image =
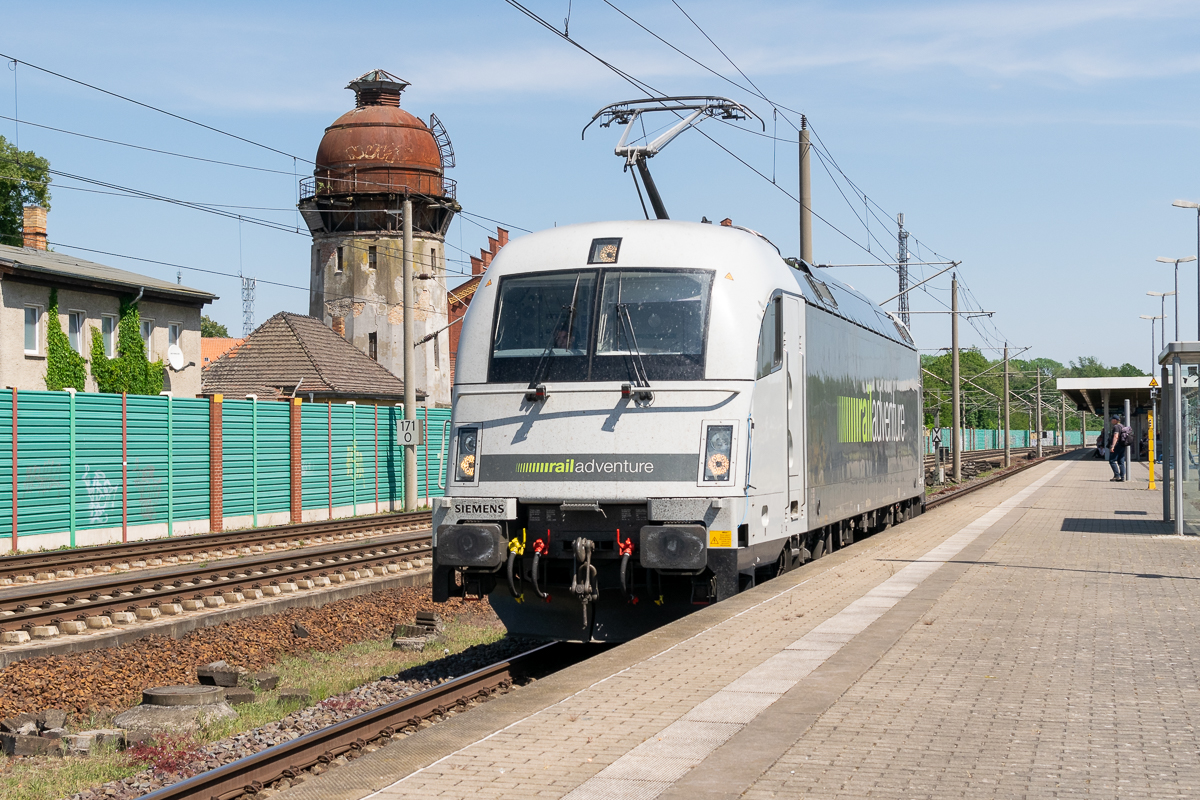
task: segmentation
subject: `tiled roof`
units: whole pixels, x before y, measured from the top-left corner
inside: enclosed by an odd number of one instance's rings
[[[200,304],[212,302],[216,297],[212,293],[77,258],[64,253],[29,248],[0,245],[0,270],[21,273],[34,277],[57,278],[61,280],[111,287],[133,293],[143,288],[150,294],[167,297],[176,301],[187,301]]]
[[[224,354],[239,347],[245,340],[244,338],[212,337],[202,337],[201,342],[202,368],[206,368],[211,364],[215,362]]]
[[[400,379],[315,318],[282,311],[263,323],[237,348],[223,355],[203,372],[201,394],[208,395],[222,393],[235,398],[254,393],[261,398],[314,394],[323,398],[368,399],[402,401],[404,385]],[[419,399],[425,396],[418,388],[416,395]]]

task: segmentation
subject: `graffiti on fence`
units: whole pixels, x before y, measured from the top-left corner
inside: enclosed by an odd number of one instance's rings
[[[156,475],[156,466],[151,463],[142,463],[141,459],[136,459],[129,467],[128,478],[131,491],[129,501],[131,514],[138,519],[145,521],[153,521],[156,517],[156,506],[164,501],[165,489],[165,482],[163,478]]]
[[[109,509],[115,506],[117,490],[107,478],[105,473],[91,470],[90,465],[84,465],[84,473],[81,481],[88,495],[87,505],[84,510],[89,523],[96,525],[102,524],[106,521]]]
[[[46,492],[65,492],[69,487],[67,476],[69,469],[66,463],[60,460],[42,460],[25,467],[23,481],[22,490],[29,495],[39,495]]]
[[[362,479],[364,475],[363,460],[362,453],[358,448],[356,442],[346,448],[347,452],[345,470],[346,475],[356,482]]]

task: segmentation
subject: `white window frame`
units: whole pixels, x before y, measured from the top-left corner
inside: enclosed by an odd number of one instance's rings
[[[27,355],[42,355],[44,338],[42,329],[45,307],[39,304],[25,304],[24,307],[26,315],[29,309],[33,309],[36,313],[36,318],[34,323],[35,339],[35,348],[31,350],[26,348],[23,352]],[[26,325],[28,321],[23,321]]]
[[[152,345],[154,329],[154,324],[155,320],[151,318],[141,318],[139,326],[139,333],[145,345],[147,357],[152,359]],[[149,326],[149,332],[145,333],[145,326]]]
[[[168,322],[168,346],[174,344],[182,347],[181,340],[182,342],[183,326],[182,322]]]
[[[85,333],[87,321],[87,312],[76,309],[68,309],[67,314],[67,334],[69,343],[73,350],[82,356],[85,346]],[[79,320],[78,339],[77,343],[71,341],[71,328],[72,322],[77,316]]]
[[[111,359],[116,357],[117,349],[117,341],[119,333],[119,316],[111,314],[101,314],[101,334],[106,357]],[[106,337],[103,325],[107,322],[111,322],[111,330]]]

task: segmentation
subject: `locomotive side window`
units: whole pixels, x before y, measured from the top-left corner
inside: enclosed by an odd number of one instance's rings
[[[757,359],[756,379],[764,377],[779,369],[782,364],[783,352],[783,339],[781,305],[782,298],[777,296],[768,304],[760,330]]]
[[[589,331],[597,275],[595,271],[571,271],[507,277],[503,278],[499,289],[494,342],[489,379],[494,382],[528,382],[543,361],[540,378],[546,380],[586,380]]]

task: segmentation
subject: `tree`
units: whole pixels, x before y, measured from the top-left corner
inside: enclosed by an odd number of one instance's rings
[[[23,243],[23,206],[28,205],[38,205],[50,209],[49,175],[49,161],[30,151],[20,151],[0,135],[0,244],[21,247]]]
[[[226,326],[217,322],[206,315],[201,318],[201,336],[207,338],[228,338],[229,334]]]

